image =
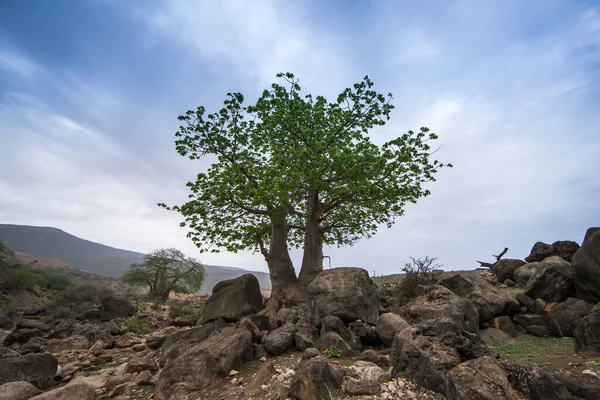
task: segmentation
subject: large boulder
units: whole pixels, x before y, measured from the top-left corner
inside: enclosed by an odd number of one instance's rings
[[[526,332],[532,335],[543,337],[548,336],[552,336],[556,329],[555,325],[544,315],[532,314],[518,314],[513,317],[514,323],[524,328]]]
[[[559,336],[573,337],[574,330],[579,324],[583,317],[585,317],[592,309],[594,306],[580,299],[573,298],[569,298],[563,302],[558,304],[552,308],[548,314],[548,318],[553,322],[559,332],[558,331]]]
[[[336,348],[340,350],[341,356],[346,357],[354,356],[355,352],[351,346],[336,332],[327,332],[319,337],[315,343],[315,347],[319,350],[324,351],[329,349]]]
[[[380,367],[374,363],[366,361],[357,361],[345,371],[345,374],[341,389],[346,394],[352,396],[374,395],[380,393],[380,384],[385,381],[389,380],[389,375]]]
[[[499,399],[510,400],[523,400],[522,395],[515,390],[510,384],[507,375],[500,362],[491,357],[482,357],[477,359],[467,361],[451,369],[447,374],[445,388],[445,395],[448,400],[495,400]]]
[[[501,330],[506,333],[512,337],[517,337],[517,331],[515,326],[513,322],[510,317],[506,316],[502,316],[500,317],[494,318],[492,322],[492,326],[497,329]]]
[[[22,319],[22,320],[17,321],[16,326],[17,329],[38,329],[44,332],[48,332],[51,328],[49,325],[41,321],[37,320]]]
[[[542,369],[535,369],[531,375],[529,387],[529,399],[534,400],[586,400],[597,399],[600,392],[600,379],[596,376],[575,371],[554,371]]]
[[[574,331],[575,346],[575,350],[579,352],[590,352],[600,354],[600,304],[598,304],[584,317],[583,317]]]
[[[436,285],[433,285],[423,288],[423,293],[419,296],[398,309],[398,314],[411,324],[419,323],[423,321],[445,317],[449,317],[455,321],[459,327],[473,333],[477,333],[479,329],[479,311],[471,301],[460,297],[444,286]]]
[[[600,229],[591,234],[586,234],[586,238],[581,248],[575,254],[572,260],[572,264],[574,271],[574,283],[577,297],[590,303],[595,304],[600,302]]]
[[[0,359],[0,385],[10,382],[21,381],[25,381],[31,383],[40,389],[45,389],[54,385],[54,377],[56,374],[58,363],[57,359],[52,354],[46,353],[40,354],[33,354],[20,357]]]
[[[266,351],[273,355],[279,355],[289,350],[291,350],[294,346],[294,340],[297,329],[295,325],[291,323],[288,323],[274,330],[269,333],[265,340],[264,345]]]
[[[534,262],[528,263],[523,265],[515,270],[513,274],[512,280],[513,280],[523,287],[527,287],[526,286],[529,280],[535,273],[537,269],[541,264],[540,262]]]
[[[12,382],[6,383],[0,386],[0,400],[28,400],[33,397],[43,392],[37,388],[30,383],[25,381],[16,381]]]
[[[258,280],[253,274],[245,274],[237,278],[219,282],[213,289],[212,295],[206,302],[202,315],[200,323],[204,324],[208,322],[220,319],[230,322],[238,321],[243,317],[248,315],[255,314],[262,309],[262,297]]]
[[[600,232],[600,227],[590,227],[586,232],[584,239],[582,243],[584,243],[595,234],[595,233]]]
[[[451,318],[446,317],[425,321],[405,329],[396,334],[392,347],[390,360],[393,377],[401,376],[436,392],[443,393],[447,372],[462,362],[491,354],[487,346],[479,337],[464,330]]]
[[[347,324],[359,319],[370,324],[375,324],[379,315],[380,302],[376,287],[369,276],[366,270],[359,268],[333,268],[322,272],[308,285],[309,303],[309,311],[313,321],[318,322],[323,318],[329,315],[338,317]]]
[[[575,287],[573,281],[573,268],[571,264],[557,256],[547,258],[543,261],[529,280],[525,289],[525,294],[534,299],[541,298],[547,302],[561,302],[575,294]]]
[[[327,359],[321,356],[317,356],[303,362],[300,368],[292,379],[289,391],[289,395],[293,398],[303,400],[329,400],[333,399],[343,383],[343,376],[331,365]]]
[[[154,395],[156,400],[172,400],[186,398],[185,394],[190,391],[201,390],[208,386],[218,377],[225,377],[232,369],[236,369],[253,358],[252,334],[245,330],[236,330],[228,333],[223,332],[210,337],[181,354],[176,358],[168,362],[161,372],[155,387]]]
[[[403,318],[396,314],[392,313],[383,313],[379,318],[376,325],[376,331],[379,337],[385,346],[390,347],[395,337],[396,333],[410,326]]]
[[[8,330],[12,329],[15,324],[9,316],[3,313],[0,313],[0,329],[3,329]]]
[[[111,295],[103,298],[100,308],[100,319],[103,321],[108,321],[113,319],[122,318],[126,318],[134,315],[137,310],[136,304],[132,301],[128,299],[115,296]]]
[[[494,286],[477,274],[472,274],[456,273],[441,279],[438,284],[452,290],[456,295],[469,300],[476,306],[478,310],[480,323],[488,321],[495,317],[505,315],[513,315],[519,312],[520,307],[519,302],[509,295]],[[503,260],[508,262],[521,261],[519,260]],[[516,265],[523,265],[518,263],[513,263]],[[512,278],[512,271],[510,275]]]
[[[499,329],[492,327],[481,330],[479,333],[479,337],[491,348],[496,348],[505,346],[510,343],[514,341],[513,337],[507,333]]]
[[[493,265],[492,271],[496,278],[498,282],[503,282],[508,279],[513,279],[514,271],[520,267],[525,264],[525,261],[517,259],[501,259]]]
[[[57,388],[34,397],[29,400],[94,400],[96,397],[94,388],[90,385],[83,382],[75,381],[64,386]]]
[[[44,332],[38,329],[34,328],[16,328],[4,339],[3,343],[6,347],[16,343],[20,344],[24,344],[31,340],[31,339],[44,337]]]
[[[525,262],[538,262],[542,261],[546,258],[552,256],[556,254],[554,247],[550,244],[545,243],[541,242],[536,242],[531,250],[530,255],[525,258]]]
[[[354,350],[358,351],[362,351],[362,344],[359,338],[347,328],[344,324],[342,320],[337,317],[333,316],[327,316],[321,320],[321,327],[320,336],[328,332],[334,332],[340,335]]]
[[[381,344],[379,336],[374,326],[367,324],[360,320],[349,323],[348,328],[353,334],[357,336],[361,343],[365,346],[376,346]]]
[[[162,354],[160,360],[160,365],[164,366],[168,361],[173,360],[194,346],[202,342],[211,336],[220,332],[213,324],[208,324],[203,326],[202,326],[180,331],[172,334],[168,336],[162,345],[161,350]]]
[[[580,247],[579,243],[572,241],[557,241],[552,244],[556,255],[560,257],[569,262],[571,262],[572,258],[575,253]]]

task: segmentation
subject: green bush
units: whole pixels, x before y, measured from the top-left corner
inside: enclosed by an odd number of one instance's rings
[[[325,349],[324,352],[323,352],[326,357],[333,358],[337,358],[341,357],[341,349],[335,346],[332,346],[332,347]]]
[[[189,319],[199,317],[202,312],[204,305],[204,299],[196,300],[197,301],[189,300],[179,300],[173,299],[168,301],[169,313],[168,311],[169,318],[176,319],[174,318]]]
[[[133,316],[128,318],[124,322],[124,324],[129,331],[135,333],[140,336],[147,334],[151,332],[151,330],[146,319],[141,319]]]
[[[14,290],[19,289],[32,289],[36,285],[37,281],[37,277],[35,273],[32,269],[22,266],[15,266],[10,269],[6,279],[6,283],[9,288]]]
[[[63,291],[71,288],[74,284],[71,278],[65,275],[57,273],[44,273],[39,276],[39,284],[53,290]]]

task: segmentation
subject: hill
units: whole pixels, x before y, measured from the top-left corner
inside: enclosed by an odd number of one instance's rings
[[[102,276],[119,278],[130,264],[142,261],[144,254],[137,252],[116,248],[79,238],[64,231],[56,228],[18,225],[0,224],[0,239],[6,242],[7,246],[16,251],[27,254],[28,264],[38,257],[46,259],[58,259],[66,262],[65,266],[89,271]],[[234,278],[246,273],[251,273],[257,277],[262,288],[266,290],[270,289],[270,280],[268,274],[262,272],[248,271],[240,268],[220,266],[206,265],[206,277],[202,291],[209,292],[221,280]]]

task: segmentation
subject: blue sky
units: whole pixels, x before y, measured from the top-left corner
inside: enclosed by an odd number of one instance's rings
[[[207,166],[205,162],[192,162],[177,156],[173,144],[178,115],[201,104],[216,110],[228,91],[240,91],[251,100],[273,81],[277,72],[290,71],[300,78],[305,90],[332,98],[368,73],[381,92],[393,92],[395,108],[390,125],[372,132],[375,141],[382,142],[425,125],[439,134],[442,147],[437,157],[456,166],[439,174],[438,181],[430,186],[432,196],[407,209],[407,214],[391,229],[382,228],[377,236],[349,248],[325,249],[335,265],[356,265],[380,274],[397,272],[411,256],[436,256],[449,269],[472,268],[507,246],[511,257],[524,258],[535,241],[581,240],[587,227],[600,224],[600,164],[600,6],[597,1],[532,0],[491,2],[473,0],[413,2],[409,1],[201,1],[185,0],[125,1],[118,0],[66,1],[4,0],[0,6],[0,222],[59,227],[78,236],[117,247],[145,252],[157,247],[177,247],[207,263],[266,270],[264,262],[256,253],[199,255],[178,224],[179,216],[156,207],[156,202],[181,203],[186,197],[185,183]],[[298,265],[300,252],[293,252]]]

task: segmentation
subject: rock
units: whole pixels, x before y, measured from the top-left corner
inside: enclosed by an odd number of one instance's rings
[[[534,299],[522,292],[522,293],[517,294],[516,299],[524,306],[530,311],[536,314],[543,314],[544,312],[544,307],[541,307],[541,303],[536,301],[536,299]]]
[[[366,270],[359,268],[333,268],[322,272],[308,285],[309,303],[309,310],[312,320],[316,322],[329,315],[337,316],[345,323],[349,323],[359,319],[370,324],[375,324],[379,315],[380,304],[376,286],[370,278]]]
[[[484,329],[480,331],[479,336],[488,346],[493,348],[502,347],[512,342],[513,342],[513,337],[501,330],[491,327],[490,328]]]
[[[246,388],[246,393],[256,396],[263,391],[261,386],[268,384],[272,377],[272,376],[277,374],[274,365],[272,361],[268,361],[263,363],[250,382]]]
[[[316,348],[322,351],[335,347],[340,349],[342,357],[349,357],[355,354],[355,352],[352,348],[340,335],[335,332],[327,332],[319,337],[316,342],[315,345]]]
[[[519,286],[525,287],[531,277],[535,273],[537,269],[541,264],[540,262],[534,262],[523,265],[515,270],[512,279],[517,282]]]
[[[167,338],[167,336],[161,336],[154,335],[146,337],[146,346],[151,349],[154,350],[159,348],[163,345]]]
[[[314,348],[309,348],[304,351],[302,356],[302,360],[307,360],[317,356],[319,356],[322,354],[321,353],[318,349]]]
[[[137,310],[137,306],[131,300],[110,295],[104,298],[103,299],[100,308],[100,315],[101,321],[107,321],[119,318],[126,318],[134,315]]]
[[[525,261],[517,259],[501,259],[500,261],[496,262],[493,266],[492,270],[498,282],[503,282],[508,279],[512,279],[515,271],[517,269],[525,264]]]
[[[581,320],[579,324],[574,331],[575,349],[578,352],[591,352],[596,354],[600,354],[600,304],[598,304],[584,317]]]
[[[208,324],[202,326],[180,331],[169,336],[162,346],[162,354],[159,362],[161,366],[165,365],[167,361],[175,359],[181,354],[185,353],[189,349],[205,340],[211,336],[220,332],[213,324]]]
[[[0,313],[0,329],[10,330],[13,329],[14,323],[6,314],[2,313]]]
[[[592,304],[600,303],[600,230],[595,230],[593,234],[589,234],[590,230],[586,234],[586,238],[582,246],[575,254],[572,259],[572,264],[574,272],[574,283],[577,297]]]
[[[288,323],[296,324],[300,319],[298,311],[297,309],[283,307],[276,313],[275,318],[278,326],[284,325]]]
[[[525,289],[525,294],[532,298],[541,298],[548,302],[561,302],[575,294],[575,287],[573,281],[573,268],[570,263],[558,257],[552,257],[544,260],[539,266],[529,280]]]
[[[41,394],[30,399],[31,400],[93,400],[96,398],[94,389],[91,386],[81,382],[75,382],[67,384],[67,385]]]
[[[497,316],[506,315],[515,315],[519,310],[519,303],[512,297],[494,286],[477,274],[473,274],[455,273],[439,280],[437,284],[447,288],[457,295],[465,299],[469,300],[478,308],[479,322],[486,322]],[[521,260],[504,260],[512,262],[516,265],[520,265],[515,262]]]
[[[126,332],[126,333],[118,337],[115,341],[115,345],[120,348],[125,348],[134,346],[134,345],[143,343],[141,339],[138,337],[132,332]]]
[[[137,358],[130,360],[125,368],[125,373],[139,373],[143,371],[150,371],[151,373],[158,372],[159,366],[157,362],[153,360],[145,358]]]
[[[137,385],[145,385],[149,383],[152,376],[152,374],[149,370],[146,370],[142,371],[135,377],[134,382]]]
[[[360,320],[358,320],[348,324],[348,328],[360,341],[364,346],[376,346],[381,344],[381,342],[378,334],[373,326],[365,323]]]
[[[0,400],[27,400],[37,395],[42,393],[42,391],[38,389],[30,383],[25,381],[16,381],[12,382],[6,383],[0,386]]]
[[[554,324],[559,331],[557,335],[562,336],[573,337],[573,332],[583,318],[592,310],[593,306],[590,304],[582,300],[574,298],[568,298],[563,302],[558,304],[549,312],[548,317]]]
[[[315,335],[305,332],[300,331],[296,331],[294,335],[294,341],[296,349],[300,351],[303,351],[314,346],[316,339]]]
[[[79,349],[86,350],[91,346],[87,338],[83,336],[76,335],[63,339],[49,339],[45,347],[46,351],[57,353],[62,351],[71,350],[77,350]]]
[[[380,393],[380,384],[384,381],[389,380],[389,375],[377,365],[373,363],[365,361],[358,361],[348,368],[344,377],[341,389],[345,393],[351,396],[372,395]]]
[[[54,376],[56,375],[58,364],[57,358],[47,352],[40,354],[33,354],[19,357],[0,359],[0,385],[10,382],[19,381],[26,381],[41,389],[45,389],[54,385]]]
[[[264,343],[265,349],[267,352],[273,355],[279,355],[287,351],[292,349],[294,346],[294,337],[297,329],[294,324],[288,323],[280,327],[269,333]]]
[[[111,332],[113,328],[109,326],[105,325],[99,326],[84,326],[75,328],[70,336],[83,336],[87,339],[89,343],[94,343],[97,341],[101,341],[107,344],[109,348],[114,346],[114,338]],[[117,328],[115,333],[116,335],[118,332],[118,328]]]
[[[266,359],[267,355],[268,355],[265,349],[263,344],[253,344],[253,350],[254,358],[257,359]]]
[[[583,242],[584,243],[593,236],[596,232],[600,231],[600,227],[590,227],[586,232]]]
[[[533,377],[530,386],[529,400],[554,400],[597,399],[600,392],[600,379],[594,376],[578,372],[568,371],[550,371],[542,369],[538,369],[533,371]]]
[[[502,316],[500,317],[494,318],[493,323],[493,327],[497,329],[499,329],[503,331],[512,337],[517,337],[517,331],[515,326],[510,317],[506,316]]]
[[[78,361],[73,361],[63,366],[61,370],[59,367],[59,371],[57,374],[58,377],[64,378],[72,375],[81,368],[82,364]]]
[[[262,337],[261,332],[257,326],[250,317],[246,316],[241,318],[239,322],[239,326],[241,329],[245,329],[251,333],[252,337],[253,343],[261,343],[262,339]]]
[[[0,360],[8,358],[13,358],[18,357],[21,355],[19,353],[7,347],[3,346],[0,345]]]
[[[432,285],[424,288],[424,293],[400,308],[399,311],[400,316],[410,323],[415,324],[428,320],[448,317],[452,319],[457,323],[459,327],[473,333],[477,333],[479,329],[479,313],[477,309],[470,301],[460,297],[444,286],[436,285]]]
[[[289,391],[290,396],[297,399],[306,400],[331,400],[340,388],[343,380],[342,376],[323,356],[318,356],[310,359],[304,362],[299,370],[292,379]]]
[[[402,317],[393,313],[385,313],[380,316],[377,321],[376,327],[375,329],[380,339],[386,347],[390,347],[395,337],[396,333],[410,326]]]
[[[552,244],[553,247],[557,256],[571,263],[572,258],[575,253],[580,247],[579,243],[572,241],[557,241]]]
[[[356,335],[353,334],[344,324],[342,320],[337,317],[333,316],[325,316],[321,321],[321,330],[320,334],[322,335],[328,332],[334,332],[339,334],[344,340],[347,343],[356,351],[362,351],[362,344]]]
[[[160,373],[155,389],[155,400],[171,400],[184,398],[185,394],[191,390],[202,390],[208,386],[218,377],[225,377],[233,369],[237,369],[246,362],[250,361],[253,356],[253,350],[251,334],[245,330],[236,330],[231,334],[219,333],[209,337],[203,341],[182,353],[177,358],[170,360]]]
[[[427,320],[398,332],[393,342],[390,360],[393,377],[401,376],[438,393],[444,393],[444,386],[447,372],[462,362],[492,354],[487,346],[479,337],[464,330],[452,319],[447,317],[437,319]]]
[[[30,340],[36,338],[40,338],[44,337],[44,332],[38,329],[34,329],[24,328],[20,329],[16,328],[5,338],[3,342],[5,346],[9,346],[16,343],[23,344],[27,343]]]
[[[237,278],[219,282],[213,289],[212,295],[206,302],[201,319],[202,324],[219,319],[227,321],[238,321],[244,316],[255,314],[262,309],[262,297],[258,280],[253,274],[245,274]]]
[[[510,400],[522,400],[523,398],[516,390],[511,387],[506,373],[498,361],[490,357],[484,357],[467,361],[451,369],[447,374],[445,388],[445,395],[448,400],[464,400],[468,399],[477,400],[495,400],[499,399]]]
[[[527,333],[537,336],[550,336],[555,328],[551,322],[545,316],[534,314],[518,314],[513,317],[514,322],[525,329]]]
[[[517,286],[517,283],[511,279],[506,279],[504,282],[504,284],[508,287],[513,287]]]
[[[541,242],[536,242],[533,247],[531,251],[529,256],[525,258],[525,261],[530,262],[538,262],[543,261],[545,258],[556,255],[554,247],[550,244],[548,244]]]
[[[50,331],[51,327],[47,324],[37,320],[30,320],[25,319],[17,321],[16,325],[16,329],[38,329],[41,331],[46,332]]]
[[[379,353],[374,350],[370,349],[364,351],[358,355],[357,360],[367,361],[376,364],[383,368],[387,368],[389,365],[389,358],[384,355]]]

